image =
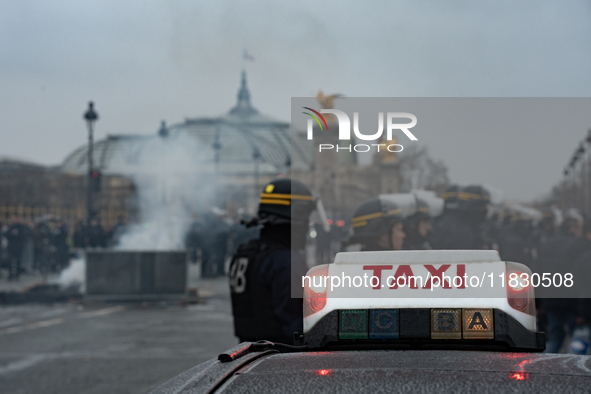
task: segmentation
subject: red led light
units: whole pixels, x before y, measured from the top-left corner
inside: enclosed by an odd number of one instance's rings
[[[339,227],[343,227],[345,225],[345,221],[343,220],[338,220],[337,222],[336,220],[336,225]]]
[[[529,379],[529,373],[521,372],[510,372],[509,374],[509,378],[513,380],[516,380],[521,381]]]
[[[535,315],[535,304],[533,298],[533,289],[528,279],[531,277],[531,273],[528,268],[520,264],[508,262],[506,264],[507,269],[506,274],[507,298],[509,305],[516,310],[532,315]]]
[[[322,265],[320,266],[316,266],[309,270],[304,279],[304,317],[308,316],[321,310],[325,307],[327,300],[327,285],[328,265]]]
[[[320,369],[315,371],[316,375],[321,376],[327,376],[331,375],[332,371],[332,369]]]
[[[311,309],[315,312],[317,312],[323,309],[326,304],[326,293],[322,294],[316,293],[317,295],[316,296],[312,296],[309,300],[309,305]]]
[[[507,276],[507,291],[508,301],[511,307],[517,310],[521,311],[525,310],[528,304],[529,299],[528,298],[529,286],[522,285],[522,281],[518,278],[518,286],[511,286],[510,281],[511,281],[510,277],[513,272],[509,272]]]
[[[333,223],[332,219],[327,219],[327,221],[326,221],[328,225],[332,225]]]

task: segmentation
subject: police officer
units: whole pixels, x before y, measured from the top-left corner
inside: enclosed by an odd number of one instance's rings
[[[435,224],[432,235],[431,243],[434,249],[464,249],[471,250],[486,249],[487,246],[482,233],[482,225],[486,219],[488,206],[490,201],[490,195],[486,189],[481,186],[474,185],[463,187],[459,187],[454,185],[449,187],[443,195],[444,201],[444,213]]]
[[[11,224],[8,228],[5,234],[5,238],[8,240],[7,250],[10,262],[9,271],[9,280],[18,279],[22,270],[22,256],[25,243],[29,234],[28,227],[22,223],[19,216],[14,216]]]
[[[35,258],[34,266],[44,275],[48,273],[50,268],[51,254],[51,230],[45,217],[43,217],[38,219],[33,232],[34,252]]]
[[[402,207],[394,201],[396,200],[386,195],[383,195],[378,197],[367,200],[358,205],[356,209],[352,220],[353,236],[350,243],[360,243],[363,251],[398,250],[402,250],[404,240],[406,236],[403,227],[404,216]]]
[[[542,242],[556,235],[557,229],[556,223],[557,221],[556,213],[551,209],[542,209],[542,216],[537,226],[536,231],[536,239]]]
[[[331,231],[325,231],[322,223],[317,223],[313,226],[315,227],[316,235],[315,242],[316,240],[316,264],[326,264],[331,262],[331,253],[332,230],[329,224],[328,226]]]
[[[406,237],[404,240],[404,250],[428,250],[432,249],[428,239],[432,229],[431,221],[432,219],[431,210],[426,201],[416,196],[416,212],[404,220],[404,230]]]
[[[315,201],[309,188],[297,180],[277,179],[266,185],[261,196],[257,217],[248,225],[262,225],[259,238],[239,247],[231,262],[229,274],[235,334],[242,341],[266,340],[292,344],[294,332],[303,332],[303,305],[301,291],[301,278],[307,271],[304,255],[300,250],[305,248],[306,238],[308,230],[308,217],[315,207]],[[292,297],[292,289],[296,293],[300,298]]]
[[[98,219],[92,219],[90,226],[87,230],[87,234],[86,245],[88,247],[94,248],[99,247],[106,247],[106,234]]]
[[[523,207],[515,206],[511,215],[511,220],[510,224],[504,233],[499,236],[499,253],[502,260],[518,262],[526,265],[531,268],[532,264],[533,226],[533,222],[535,218],[532,211]]]
[[[68,266],[69,252],[69,247],[67,242],[68,234],[68,229],[66,225],[63,220],[57,219],[54,226],[53,233],[51,239],[51,243],[55,249],[55,269],[59,271],[60,270]]]
[[[85,247],[86,227],[83,222],[83,221],[80,220],[76,222],[74,229],[73,238],[73,242],[74,248],[79,249],[81,249]]]
[[[570,255],[573,255],[572,251],[576,250],[576,257],[572,264],[573,270],[583,277],[587,279],[591,277],[591,219],[587,219],[584,225],[582,237],[581,237],[571,245]],[[579,291],[580,297],[578,301],[577,322],[578,325],[591,324],[591,299],[588,298],[587,283],[585,283]]]
[[[538,259],[540,245],[556,235],[557,231],[557,216],[553,209],[546,208],[541,210],[541,216],[540,220],[534,230],[532,238],[532,259],[535,264]]]
[[[570,264],[576,257],[573,246],[582,233],[583,223],[583,216],[573,211],[568,213],[560,228],[559,234],[548,239],[540,245],[538,260],[534,268],[541,276],[545,273],[561,273],[572,272]],[[574,328],[577,309],[577,300],[570,298],[545,298],[540,300],[538,312],[545,316],[548,332],[546,347],[546,353],[555,353],[559,351],[567,334],[565,325],[572,334]]]

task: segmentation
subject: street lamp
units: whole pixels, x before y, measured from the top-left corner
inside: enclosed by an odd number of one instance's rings
[[[256,146],[253,148],[253,152],[252,157],[254,161],[254,199],[254,200],[256,204],[257,197],[260,189],[259,188],[259,163],[262,156],[258,148]]]
[[[93,161],[93,132],[94,124],[98,119],[98,115],[94,108],[94,103],[90,100],[87,111],[86,111],[83,116],[86,122],[88,130],[88,173],[87,196],[87,224],[89,225],[94,216],[94,198],[93,200],[94,192],[94,178],[98,178],[98,172],[95,176]]]

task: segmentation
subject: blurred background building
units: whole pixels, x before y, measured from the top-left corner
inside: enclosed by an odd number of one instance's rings
[[[187,118],[183,122],[168,125],[163,121],[158,130],[150,135],[111,135],[94,143],[93,153],[94,169],[100,176],[95,192],[98,216],[105,229],[114,226],[118,217],[135,220],[141,215],[137,184],[139,179],[152,186],[149,191],[166,204],[182,204],[184,212],[204,212],[215,206],[224,210],[232,217],[238,212],[255,213],[261,187],[275,177],[290,176],[310,185],[322,198],[331,216],[345,218],[361,200],[383,193],[395,193],[421,187],[441,191],[449,182],[444,164],[420,161],[428,156],[426,150],[417,150],[400,159],[393,153],[376,154],[370,164],[360,165],[355,152],[346,151],[318,153],[318,143],[337,143],[335,133],[316,133],[321,137],[314,141],[307,141],[305,130],[290,130],[290,124],[259,112],[252,104],[246,75],[243,71],[236,103],[229,111],[218,117]],[[88,145],[84,144],[69,154],[59,166],[47,167],[11,159],[0,160],[0,220],[7,220],[16,213],[26,220],[48,213],[63,217],[72,229],[76,221],[85,220],[85,192],[88,170]],[[417,167],[432,175],[428,183],[412,181]],[[180,199],[170,195],[192,182],[192,186]],[[191,194],[208,194],[208,201],[200,201]]]

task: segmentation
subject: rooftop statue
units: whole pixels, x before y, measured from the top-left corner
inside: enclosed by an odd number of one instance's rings
[[[322,91],[320,90],[317,95],[317,99],[322,109],[333,109],[333,105],[334,99],[338,97],[342,97],[344,95],[340,94],[324,95]]]

